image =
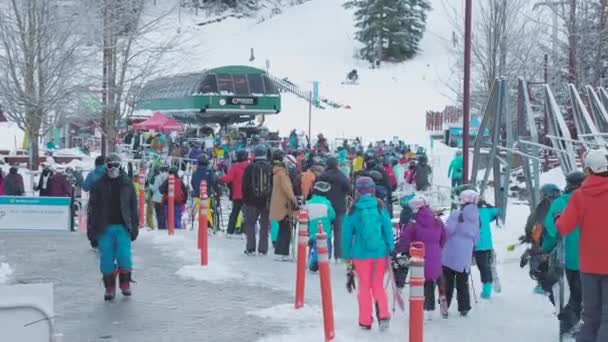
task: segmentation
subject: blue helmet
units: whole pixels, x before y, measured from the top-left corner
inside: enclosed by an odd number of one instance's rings
[[[541,193],[544,198],[548,198],[553,199],[558,197],[561,193],[561,191],[557,185],[550,183],[543,185],[540,190]]]

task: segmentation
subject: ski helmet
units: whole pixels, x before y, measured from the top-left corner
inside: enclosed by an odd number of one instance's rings
[[[285,155],[284,151],[280,149],[277,149],[272,152],[272,160],[274,161],[278,161],[282,162],[285,157]]]
[[[297,166],[297,161],[295,157],[293,155],[287,154],[283,159],[283,164],[288,168],[296,168]]]
[[[459,196],[459,203],[462,205],[470,204],[474,204],[477,205],[479,201],[480,197],[479,193],[478,192],[474,190],[469,189],[461,192]]]
[[[380,185],[382,185],[384,181],[384,177],[383,176],[380,172],[376,170],[373,170],[369,172],[369,177],[373,180],[375,184]]]
[[[421,208],[429,206],[429,202],[427,198],[423,195],[417,194],[410,200],[408,204],[413,213],[417,213]]]
[[[254,154],[256,160],[265,160],[267,157],[267,148],[263,145],[261,144],[257,144],[253,150],[253,154]]]
[[[238,162],[242,162],[247,160],[248,158],[248,152],[245,150],[241,150],[237,152],[236,157]]]
[[[326,164],[328,169],[334,169],[338,168],[338,160],[334,157],[329,157],[328,159],[327,157]]]
[[[590,170],[593,174],[608,173],[608,151],[605,149],[596,149],[594,150],[589,150],[585,155],[584,160],[584,164],[585,168]]]
[[[546,184],[545,184],[541,187],[540,191],[543,197],[546,198],[552,199],[557,198],[560,194],[561,192],[558,186],[554,184],[550,183]]]
[[[209,156],[205,153],[201,153],[198,157],[198,164],[204,166],[210,165],[209,164]]]
[[[402,196],[400,199],[400,206],[403,208],[408,207],[410,202],[416,195],[417,194],[413,193],[411,194]]]
[[[566,180],[567,184],[565,190],[566,193],[570,193],[579,188],[582,184],[586,177],[584,173],[580,171],[575,171],[573,172],[572,172],[566,176]]]
[[[355,183],[355,187],[358,194],[362,195],[367,194],[369,194],[373,196],[375,195],[375,184],[373,180],[369,177],[358,177]]]
[[[316,195],[328,196],[327,195],[328,193],[331,189],[331,184],[327,182],[323,181],[317,181],[314,186],[312,193]]]

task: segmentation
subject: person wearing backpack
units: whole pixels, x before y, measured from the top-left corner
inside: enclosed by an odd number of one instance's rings
[[[320,220],[327,236],[328,256],[331,260],[332,250],[332,238],[333,236],[331,226],[332,222],[336,219],[336,213],[334,210],[328,197],[331,187],[329,183],[323,181],[319,181],[313,186],[311,199],[306,202],[306,209],[308,210],[309,220],[308,232],[309,236],[309,260],[308,267],[310,271],[315,272],[318,270],[318,255],[316,245],[316,236],[318,232],[318,226]]]
[[[217,178],[213,169],[209,166],[210,162],[208,154],[202,152],[198,157],[197,163],[197,167],[195,172],[192,176],[191,182],[192,190],[192,195],[195,201],[195,205],[198,213],[198,209],[200,200],[200,185],[203,180],[207,182],[208,196],[216,196],[219,200],[221,193]]]
[[[446,242],[446,232],[444,224],[433,212],[430,207],[427,198],[420,195],[416,195],[407,203],[414,216],[412,220],[409,224],[401,226],[401,230],[399,242],[395,250],[396,253],[409,254],[409,247],[412,242],[423,242],[425,250],[424,262],[424,272],[425,276],[424,291],[425,300],[424,303],[424,309],[428,318],[430,318],[430,313],[435,310],[436,303],[435,296],[435,289],[438,288],[441,294],[445,291],[442,282],[442,250]]]
[[[565,235],[564,242],[564,262],[566,278],[569,290],[569,299],[567,304],[562,310],[558,316],[560,323],[560,333],[563,334],[570,332],[580,320],[582,308],[582,292],[579,268],[580,240],[580,227],[578,225],[571,234]],[[585,174],[579,171],[575,171],[567,175],[566,179],[567,185],[562,195],[553,201],[545,218],[545,235],[542,244],[543,252],[550,253],[556,248],[558,240],[558,233],[555,225],[555,221],[566,208],[574,191],[581,187],[585,179]]]
[[[483,286],[481,294],[481,298],[488,299],[491,297],[493,286],[492,264],[493,252],[493,243],[491,227],[492,222],[496,220],[500,210],[489,204],[484,200],[480,200],[478,204],[480,219],[480,236],[475,246],[474,253],[475,262],[479,270],[481,279]]]
[[[477,206],[479,199],[479,194],[473,190],[465,190],[460,194],[459,199],[461,205],[461,209],[453,213],[448,219],[446,226],[447,239],[442,254],[443,275],[445,284],[447,305],[450,306],[453,294],[455,288],[457,292],[458,310],[462,316],[466,316],[471,308],[469,289],[469,275],[474,246],[479,239],[480,231],[480,221],[479,210]]]
[[[222,183],[231,185],[231,198],[233,205],[232,210],[230,214],[227,231],[228,236],[234,234],[237,220],[242,208],[243,202],[243,194],[242,187],[243,177],[245,170],[249,164],[248,157],[248,151],[242,150],[237,152],[237,162],[233,164],[228,173],[219,179]]]
[[[351,272],[353,268],[358,280],[358,293],[357,297],[359,309],[358,321],[361,328],[369,331],[373,325],[372,310],[372,296],[377,305],[378,326],[382,332],[388,328],[391,316],[388,307],[387,295],[383,285],[384,275],[388,266],[388,259],[392,255],[394,247],[394,239],[391,221],[383,203],[375,197],[375,183],[370,177],[359,177],[355,184],[358,199],[344,218],[342,236],[342,249],[343,257],[347,262],[347,271]]]
[[[187,189],[183,181],[178,174],[178,170],[175,166],[169,169],[169,176],[173,175],[175,177],[174,190],[174,226],[177,230],[182,228],[181,224],[181,220],[183,208],[187,200],[188,196]],[[168,185],[169,181],[168,179],[160,186],[160,191],[163,196],[163,200],[165,211],[165,217],[168,217]]]
[[[257,245],[257,252],[261,255],[266,255],[268,251],[268,236],[270,228],[270,220],[269,207],[273,186],[273,180],[272,167],[267,160],[267,150],[265,146],[261,144],[254,147],[253,151],[254,157],[253,162],[248,165],[244,172],[242,181],[244,230],[247,238],[245,254],[251,256],[255,255],[256,251],[256,224],[259,219],[259,242]]]
[[[293,185],[288,169],[285,163],[286,159],[283,151],[279,149],[273,152],[273,170],[272,191],[270,209],[270,218],[280,223],[275,249],[275,253],[281,261],[287,261],[289,258],[292,230],[291,224],[293,216],[297,213],[298,204]]]

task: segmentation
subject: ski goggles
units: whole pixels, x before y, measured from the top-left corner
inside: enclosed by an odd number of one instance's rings
[[[117,162],[109,162],[111,163],[106,163],[106,167],[107,169],[111,169],[120,168],[121,164]]]

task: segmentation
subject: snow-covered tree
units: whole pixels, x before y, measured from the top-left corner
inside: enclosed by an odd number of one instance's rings
[[[345,8],[354,8],[355,12],[357,33],[356,38],[365,45],[360,52],[361,57],[376,64],[380,61],[403,61],[414,57],[419,51],[419,44],[425,31],[427,12],[432,8],[427,0],[351,0],[345,3]]]

